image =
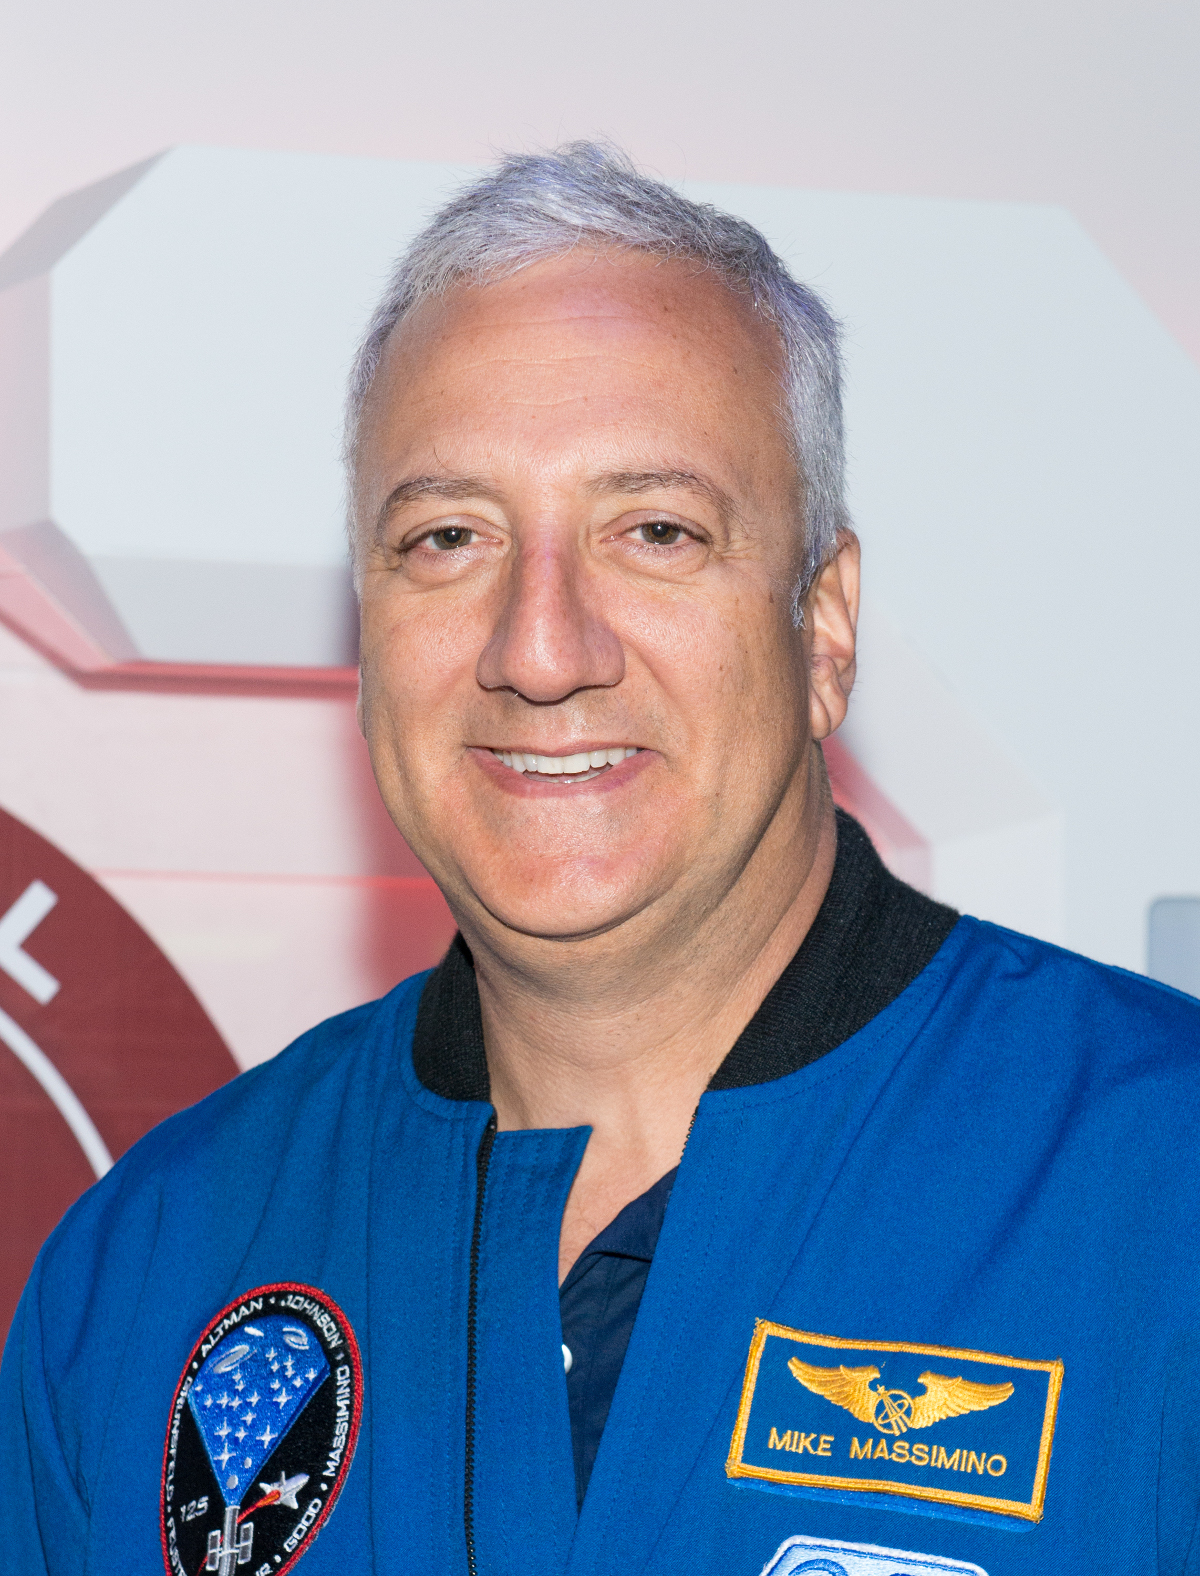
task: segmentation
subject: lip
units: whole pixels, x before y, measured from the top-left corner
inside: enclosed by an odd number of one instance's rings
[[[625,749],[632,748],[641,750],[641,746],[607,737],[596,737],[554,742],[553,746],[539,745],[523,742],[506,741],[492,745],[469,748],[485,748],[490,751],[501,751],[559,757],[617,748]]]
[[[583,782],[567,782],[551,777],[530,779],[530,775],[520,773],[504,765],[493,752],[493,748],[518,750],[524,753],[562,756],[618,747],[610,740],[592,742],[580,741],[556,746],[552,749],[526,750],[521,744],[486,747],[470,746],[467,752],[489,779],[501,790],[519,798],[574,797],[587,793],[604,793],[616,791],[632,782],[657,756],[658,752],[638,746],[638,753]]]

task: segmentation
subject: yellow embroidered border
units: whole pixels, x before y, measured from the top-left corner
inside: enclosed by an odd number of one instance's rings
[[[1037,1522],[1042,1518],[1058,1403],[1065,1368],[1061,1360],[1034,1361],[963,1349],[866,1340],[860,1341],[805,1332],[757,1319],[748,1359],[739,1408],[726,1467],[727,1476],[862,1492],[890,1493],[1015,1516]],[[771,1335],[819,1347],[913,1354],[923,1356],[953,1358],[1048,1373],[1049,1382],[1032,1500],[1006,1500],[908,1483],[799,1473],[745,1464],[741,1459],[763,1348]]]

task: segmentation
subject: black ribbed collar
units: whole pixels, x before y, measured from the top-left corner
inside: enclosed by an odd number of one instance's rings
[[[829,889],[805,939],[738,1038],[707,1087],[726,1090],[775,1080],[811,1063],[862,1028],[902,992],[930,962],[957,922],[958,913],[911,888],[887,871],[859,823],[840,809],[837,813],[838,847]],[[417,1077],[433,1092],[451,1100],[487,1102],[490,1088],[479,999],[470,952],[459,934],[423,989],[412,1048]]]

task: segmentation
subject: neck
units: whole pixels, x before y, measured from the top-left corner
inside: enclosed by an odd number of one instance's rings
[[[766,839],[742,878],[698,930],[676,926],[677,944],[657,949],[649,968],[644,947],[624,959],[619,945],[578,944],[591,954],[572,958],[574,944],[546,943],[553,959],[543,968],[525,947],[515,958],[480,936],[468,936],[475,962],[492,1098],[500,1130],[590,1126],[592,1133],[564,1215],[559,1272],[564,1276],[582,1249],[623,1207],[679,1162],[696,1105],[712,1076],[808,932],[828,888],[836,853],[836,822],[826,789],[782,850]]]

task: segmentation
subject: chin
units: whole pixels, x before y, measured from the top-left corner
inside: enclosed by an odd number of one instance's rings
[[[554,941],[584,940],[608,932],[629,919],[646,905],[637,901],[577,904],[567,908],[561,901],[530,901],[527,893],[515,904],[509,895],[493,904],[482,898],[488,913],[508,930],[533,938]]]
[[[583,939],[610,931],[645,909],[662,889],[658,882],[649,887],[644,879],[634,883],[627,880],[596,881],[594,871],[567,881],[559,879],[549,881],[516,877],[510,881],[498,879],[493,869],[489,879],[471,885],[474,900],[508,930],[536,938],[560,941]]]

